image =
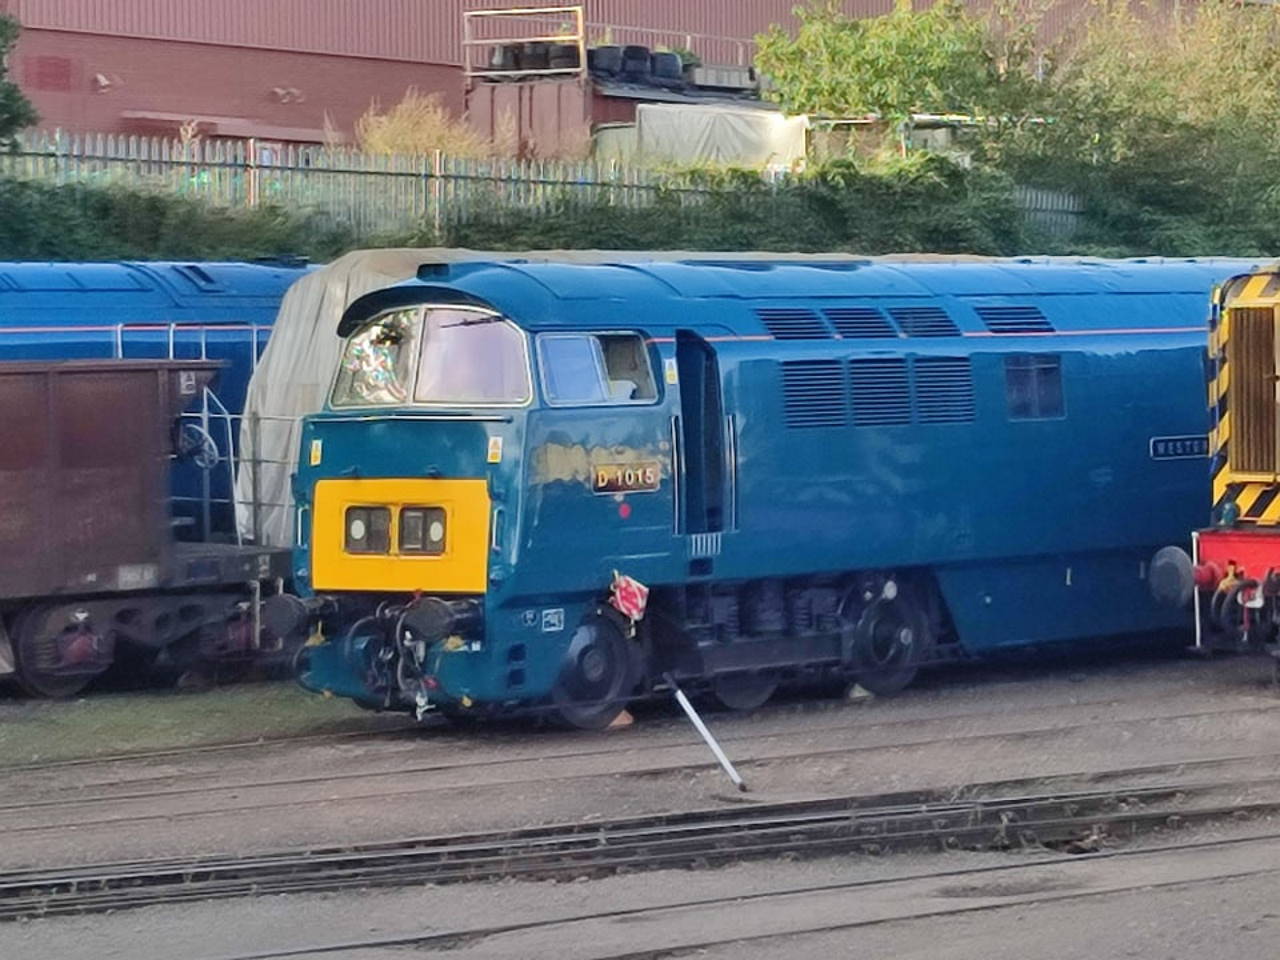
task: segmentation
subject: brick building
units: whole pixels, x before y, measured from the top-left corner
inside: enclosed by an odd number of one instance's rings
[[[0,10],[16,17],[25,27],[11,64],[11,73],[34,103],[46,128],[114,133],[173,134],[185,123],[196,120],[203,135],[309,142],[323,141],[326,120],[345,133],[372,102],[395,103],[409,87],[440,94],[456,112],[464,109],[463,13],[467,10],[514,6],[507,0],[0,0]],[[585,0],[588,37],[594,41],[692,48],[708,63],[749,63],[753,37],[774,22],[793,23],[791,0]],[[858,7],[877,13],[889,8],[891,0],[856,0]]]

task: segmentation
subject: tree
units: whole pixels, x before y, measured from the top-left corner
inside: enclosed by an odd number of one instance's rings
[[[1032,70],[1034,21],[1012,16],[1013,8],[999,2],[989,19],[969,14],[959,0],[940,0],[924,11],[914,11],[909,0],[896,0],[894,11],[883,16],[857,19],[845,16],[840,0],[815,0],[809,7],[796,10],[801,25],[794,37],[777,25],[758,39],[757,64],[769,80],[771,95],[789,112],[852,118],[872,114],[898,123],[920,113],[951,114],[1021,122],[1039,110],[1042,82]]]
[[[1276,6],[1237,3],[1233,0],[1206,0],[1177,15],[1141,0],[1105,0],[1080,36],[1060,53],[1047,115],[1053,121],[1009,149],[1006,158],[1016,175],[1068,188],[1089,198],[1110,241],[1178,254],[1216,252],[1227,249],[1242,253],[1274,252],[1280,242],[1280,190],[1275,173],[1280,167],[1280,129],[1274,120],[1280,112],[1280,10]]]
[[[1160,0],[1093,0],[1089,14],[1051,44],[1036,36],[1045,0],[995,0],[989,14],[970,14],[955,0],[943,0],[918,13],[904,0],[888,15],[858,21],[844,16],[840,0],[817,0],[799,13],[800,29],[794,37],[776,27],[760,39],[759,65],[773,83],[773,95],[787,110],[846,117],[870,113],[898,122],[917,112],[963,113],[977,120],[965,130],[974,164],[994,168],[1023,183],[1063,189],[1085,199],[1085,228],[1072,247],[1100,253],[1154,252],[1183,255],[1231,252],[1248,256],[1280,252],[1280,83],[1280,4],[1209,0],[1170,8]]]
[[[16,42],[20,29],[19,23],[11,17],[0,15],[0,144],[9,143],[17,132],[37,122],[38,116],[30,103],[14,82],[7,79],[7,59]]]

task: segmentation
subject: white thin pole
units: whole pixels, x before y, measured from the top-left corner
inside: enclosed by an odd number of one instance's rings
[[[677,702],[713,753],[723,769],[741,792],[747,792],[748,788],[744,781],[703,722],[695,709],[684,693],[678,686],[671,675],[667,674],[666,679],[672,688]]]

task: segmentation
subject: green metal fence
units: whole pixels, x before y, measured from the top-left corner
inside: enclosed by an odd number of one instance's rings
[[[342,147],[292,146],[248,140],[178,139],[36,132],[22,135],[14,152],[0,152],[0,174],[52,183],[115,185],[188,196],[225,208],[271,205],[320,213],[364,237],[397,234],[432,223],[438,228],[497,211],[541,211],[570,200],[639,209],[652,203],[659,192],[679,194],[682,209],[696,208],[711,189],[691,186],[668,172],[606,163],[457,158],[438,153],[423,156],[373,155]],[[1084,208],[1071,195],[1020,187],[1016,197],[1030,220],[1052,236],[1066,237],[1075,231]]]
[[[476,211],[495,208],[539,210],[567,196],[635,208],[649,204],[658,189],[671,186],[671,178],[657,171],[621,167],[617,164],[571,163],[536,160],[474,160],[442,155],[410,156],[368,154],[345,148],[284,146],[249,140],[183,140],[111,135],[71,135],[39,132],[22,136],[14,153],[0,153],[0,174],[60,184],[71,183],[126,186],[194,197],[221,207],[277,206],[321,212],[369,237],[431,223],[465,222]]]

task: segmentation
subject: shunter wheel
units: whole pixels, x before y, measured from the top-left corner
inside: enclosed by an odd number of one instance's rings
[[[728,709],[745,712],[757,709],[769,700],[777,690],[778,681],[775,675],[767,672],[742,672],[718,676],[714,679],[711,691],[713,698],[722,706]]]
[[[899,582],[896,588],[882,593],[867,603],[847,603],[847,619],[852,625],[846,643],[846,664],[852,671],[858,684],[877,696],[889,696],[900,692],[915,679],[934,642],[928,618],[914,592]],[[849,600],[862,600],[851,596]]]
[[[1268,640],[1271,632],[1270,624],[1256,620],[1246,632],[1244,627],[1246,609],[1244,605],[1246,592],[1259,590],[1260,584],[1256,579],[1241,579],[1232,584],[1228,589],[1217,591],[1211,599],[1209,607],[1211,617],[1215,623],[1228,637],[1245,646],[1260,646]]]
[[[598,730],[606,728],[622,712],[637,681],[639,672],[633,645],[614,621],[600,613],[585,617],[575,632],[562,662],[560,674],[551,696],[555,716],[562,724],[579,729]]]
[[[15,656],[16,680],[31,695],[52,698],[68,698],[80,692],[111,665],[114,653],[112,642],[93,633],[85,626],[72,620],[67,607],[32,607],[20,613],[14,622],[11,635]]]

